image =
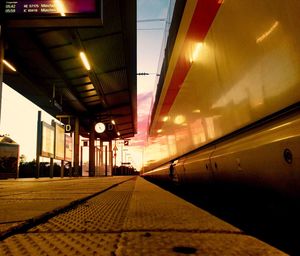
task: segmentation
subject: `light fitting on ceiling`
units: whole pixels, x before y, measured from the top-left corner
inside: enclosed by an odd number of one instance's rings
[[[82,51],[80,53],[80,57],[86,69],[89,71],[91,70],[91,67],[87,58],[86,54]]]
[[[16,68],[7,61],[3,59],[3,62],[5,66],[6,66],[13,71],[16,72]]]

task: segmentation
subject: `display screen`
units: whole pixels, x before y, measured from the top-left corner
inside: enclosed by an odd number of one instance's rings
[[[41,156],[46,157],[54,157],[54,140],[55,134],[54,127],[44,122],[42,122],[42,149]]]
[[[65,140],[64,127],[61,126],[56,123],[55,126],[55,154],[54,158],[60,160],[64,160],[65,154]]]
[[[44,16],[71,16],[85,14],[96,14],[99,10],[98,11],[99,6],[97,4],[97,0],[14,0],[16,1],[10,0],[5,1],[4,11],[6,15],[15,15],[39,17]]]
[[[60,27],[64,28],[75,27],[96,27],[103,26],[103,6],[102,0],[0,0],[0,20],[3,19],[5,25],[9,28],[56,28]]]

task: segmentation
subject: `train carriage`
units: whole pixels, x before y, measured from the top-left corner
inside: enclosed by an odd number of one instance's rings
[[[203,183],[214,181],[229,182],[267,187],[280,191],[299,195],[300,181],[300,117],[299,113],[300,89],[300,22],[298,15],[300,8],[300,1],[294,0],[247,0],[243,1],[227,0],[190,0],[186,1],[171,1],[175,7],[170,9],[174,12],[167,42],[151,118],[148,137],[148,144],[145,150],[143,176],[183,183]]]

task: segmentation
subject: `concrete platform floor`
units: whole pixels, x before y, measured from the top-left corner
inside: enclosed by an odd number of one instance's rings
[[[1,230],[0,255],[135,255],[285,255],[284,253],[246,234],[242,231],[185,201],[139,177],[104,177],[102,178],[50,179],[30,180],[13,180],[0,182],[0,224]]]

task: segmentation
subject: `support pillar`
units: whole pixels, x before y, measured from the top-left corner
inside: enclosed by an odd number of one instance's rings
[[[60,175],[62,179],[64,176],[64,160],[61,160],[61,168]]]
[[[90,131],[89,142],[89,177],[94,177],[95,175],[95,134],[94,125],[92,125],[92,127]]]
[[[42,136],[42,131],[41,120],[42,112],[40,111],[38,111],[37,124],[37,136],[36,153],[36,161],[35,178],[37,178],[38,180],[40,173],[40,156],[41,152]]]
[[[80,149],[79,136],[79,119],[77,116],[75,119],[74,136],[74,169],[74,176],[78,177],[79,175],[79,153]]]
[[[113,173],[113,153],[112,140],[110,140],[109,143],[109,154],[110,170],[109,170],[111,177]]]
[[[99,163],[100,157],[99,159],[100,150],[98,144],[98,140],[96,140],[95,151],[95,176],[99,176],[99,165],[100,167]]]
[[[108,150],[106,145],[105,148],[105,176],[108,176]]]
[[[103,153],[104,149],[103,146],[103,142],[100,138],[100,164],[99,162],[100,168],[100,172],[102,176],[104,173],[103,157],[104,151]]]
[[[50,168],[49,177],[52,178],[53,178],[54,174],[54,159],[52,158],[50,158]]]

